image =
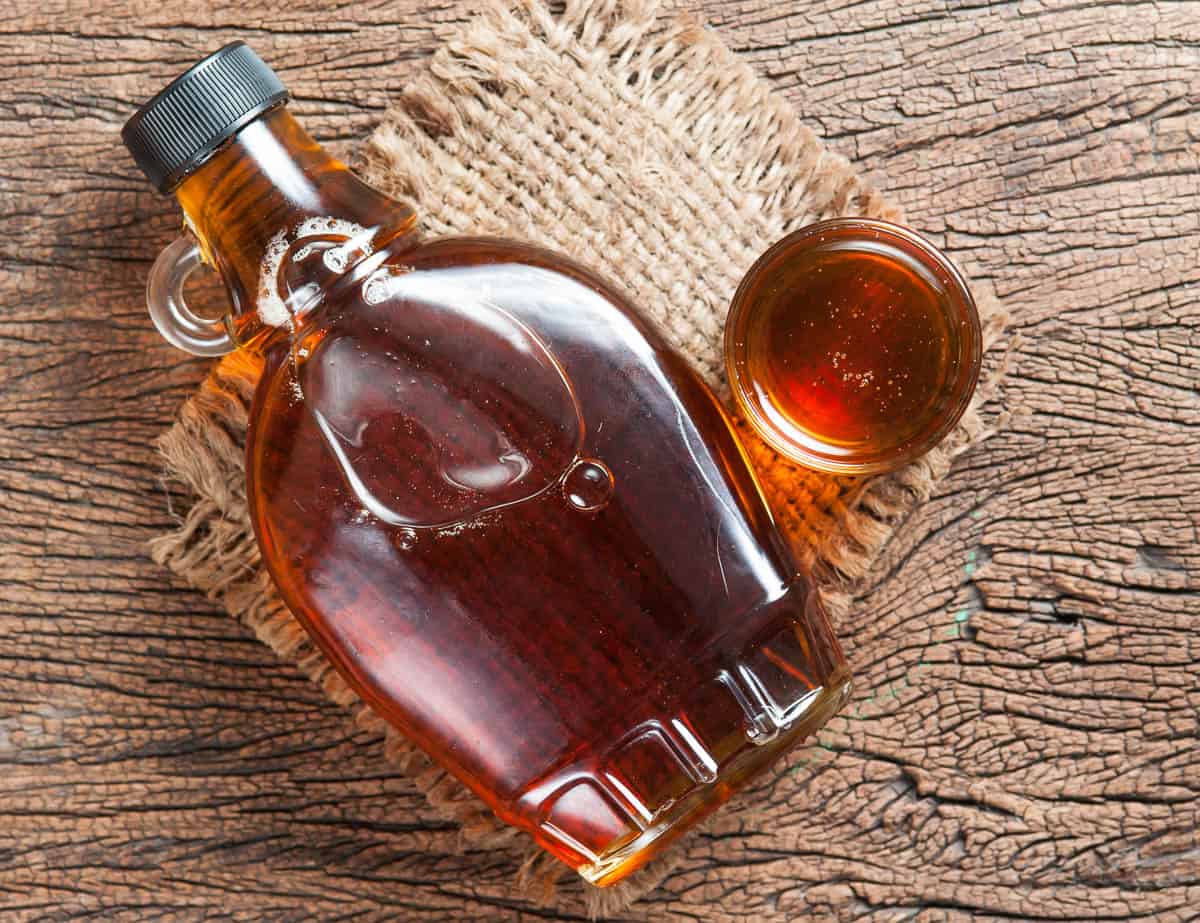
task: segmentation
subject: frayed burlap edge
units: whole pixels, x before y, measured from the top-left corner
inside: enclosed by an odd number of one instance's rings
[[[648,111],[696,169],[682,194],[678,222],[695,221],[708,208],[728,227],[752,228],[710,256],[745,270],[764,247],[762,238],[834,214],[852,214],[897,219],[901,214],[856,175],[844,159],[825,150],[792,109],[711,33],[685,18],[662,22],[651,2],[574,2],[557,16],[535,2],[512,4],[492,0],[474,20],[448,38],[373,137],[363,167],[370,180],[415,206],[432,234],[477,230],[535,239],[594,265],[611,265],[672,340],[723,393],[718,340],[729,283],[706,305],[678,304],[674,275],[690,270],[662,258],[656,248],[634,249],[615,267],[603,233],[590,235],[520,204],[480,212],[480,201],[504,199],[470,163],[472,131],[506,105],[513,117],[531,99],[553,110],[543,85],[519,68],[502,69],[515,48],[523,61],[536,60],[541,49],[569,55],[584,73],[608,82],[613,100]],[[533,901],[551,901],[563,867],[495,818],[479,800],[362,705],[281,604],[263,573],[248,519],[242,462],[247,409],[259,369],[251,357],[236,354],[223,360],[181,411],[179,421],[160,440],[167,487],[183,486],[187,505],[175,530],[151,542],[152,557],[207,593],[284,659],[298,665],[332,700],[353,710],[357,724],[380,735],[387,759],[409,775],[432,805],[459,825],[462,844],[524,850],[515,886]],[[827,478],[797,469],[742,429],[777,516],[804,561],[818,574],[835,625],[847,614],[856,587],[899,522],[930,496],[956,456],[1003,424],[1003,413],[986,426],[978,410],[993,397],[1005,363],[992,357],[990,375],[952,436],[920,461],[897,473],[861,481]],[[593,917],[615,913],[660,882],[681,861],[680,847],[612,889],[593,889],[574,880],[568,885]],[[977,292],[986,348],[998,341],[1007,319],[989,293]],[[565,169],[536,144],[522,151],[544,175],[562,178]],[[636,215],[637,203],[628,203],[620,218],[651,237],[663,215]],[[734,177],[739,200],[711,181],[715,174]],[[596,108],[597,100],[584,96],[553,105]],[[493,164],[496,183],[503,181],[512,165]]]

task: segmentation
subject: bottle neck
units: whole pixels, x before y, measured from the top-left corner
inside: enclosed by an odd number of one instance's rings
[[[279,106],[246,126],[223,148],[180,184],[174,192],[190,227],[198,239],[206,262],[220,272],[232,303],[229,327],[238,346],[252,346],[274,327],[258,311],[262,285],[275,285],[275,280],[262,278],[270,251],[309,218],[333,218],[374,232],[375,240],[390,239],[412,230],[416,218],[411,210],[362,182],[311,138],[285,108]]]

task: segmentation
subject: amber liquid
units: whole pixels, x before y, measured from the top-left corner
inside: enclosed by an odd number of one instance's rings
[[[752,391],[749,398],[766,420],[790,442],[832,460],[871,459],[904,452],[934,424],[955,413],[961,398],[964,344],[974,333],[966,317],[955,315],[953,281],[920,250],[902,240],[879,235],[854,238],[836,231],[813,238],[802,238],[792,247],[781,247],[740,295],[744,302],[738,331],[740,376]]]
[[[273,293],[291,314],[283,326],[245,321],[265,365],[251,415],[246,464],[252,517],[266,564],[286,603],[343,675],[372,706],[484,798],[503,819],[532,833],[543,846],[600,884],[622,877],[830,715],[848,689],[842,654],[815,597],[779,537],[724,410],[682,359],[601,278],[547,251],[511,242],[462,238],[424,243],[383,226],[364,235],[311,226],[307,235],[288,232],[267,250]]]

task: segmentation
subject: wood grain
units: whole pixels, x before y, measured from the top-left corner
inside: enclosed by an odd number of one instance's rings
[[[853,623],[841,626],[863,691],[803,764],[748,796],[778,804],[770,829],[747,829],[734,810],[693,841],[688,862],[622,920],[1200,919],[1200,459],[1200,3],[1074,3],[704,0],[695,9],[762,70],[834,147],[852,158],[1011,308],[1020,335],[1003,399],[1015,413],[1006,428],[968,455],[890,550]],[[295,110],[318,137],[348,155],[445,25],[469,15],[469,4],[233,4],[69,4],[20,1],[0,18],[0,544],[0,909],[5,919],[574,919],[515,899],[507,860],[482,852],[457,855],[456,836],[318,692],[203,599],[175,584],[144,557],[144,542],[171,521],[152,443],[205,370],[160,342],[144,315],[141,287],[152,256],[177,230],[178,214],[138,179],[116,135],[131,108],[189,62],[235,36],[250,40],[295,91]]]

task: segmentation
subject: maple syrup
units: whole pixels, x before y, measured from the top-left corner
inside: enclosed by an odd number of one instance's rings
[[[816,593],[778,533],[726,412],[693,369],[608,281],[558,254],[514,241],[472,238],[421,241],[412,211],[363,183],[310,139],[280,103],[278,79],[240,43],[207,59],[144,108],[127,131],[127,144],[159,188],[175,193],[197,242],[172,244],[158,260],[149,287],[152,315],[168,340],[205,355],[237,347],[258,358],[263,369],[249,413],[246,470],[250,515],[267,570],[292,613],[360,697],[512,822],[595,884],[607,884],[628,874],[829,718],[849,692],[849,673]],[[181,284],[201,259],[220,271],[233,307],[220,326],[207,325],[187,310]],[[179,129],[219,96],[224,107],[203,130]]]
[[[911,231],[890,223],[844,218],[804,228],[772,247],[748,273],[735,297],[727,327],[726,356],[732,390],[747,416],[776,449],[811,467],[842,473],[866,473],[901,466],[927,451],[950,431],[966,408],[978,377],[981,348],[978,315],[961,274],[943,254]]]

